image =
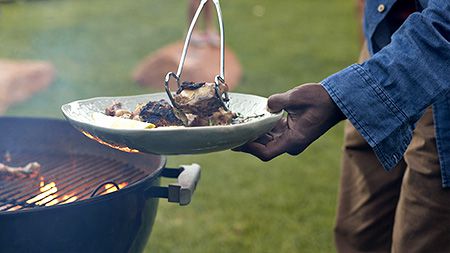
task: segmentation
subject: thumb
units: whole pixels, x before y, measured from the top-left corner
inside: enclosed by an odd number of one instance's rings
[[[284,109],[288,106],[289,102],[289,93],[285,92],[286,93],[276,94],[275,94],[269,97],[268,100],[268,110],[271,112],[278,112]]]

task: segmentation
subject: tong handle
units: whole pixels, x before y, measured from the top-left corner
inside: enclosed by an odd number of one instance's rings
[[[193,31],[200,15],[204,7],[208,0],[201,0],[200,4],[194,16],[189,28],[185,41],[182,53],[177,72],[176,74],[178,78],[181,78],[182,73],[189,46]],[[225,41],[224,28],[222,14],[220,5],[219,0],[212,0],[214,3],[217,12],[220,32],[220,74],[219,74],[222,79],[225,79],[224,74],[224,59],[225,55],[224,53],[225,47],[224,43]]]
[[[200,15],[205,5],[209,0],[201,0],[201,1],[188,30],[178,68],[176,73],[170,72],[166,74],[165,81],[165,90],[171,102],[174,107],[179,108],[175,101],[170,90],[169,84],[172,77],[177,81],[178,89],[181,85],[181,77],[189,46],[193,31]],[[225,109],[228,110],[228,109],[224,102],[228,102],[228,96],[227,92],[224,92],[225,99],[218,92],[220,85],[226,85],[225,80],[225,41],[224,28],[222,14],[220,5],[219,0],[212,0],[215,6],[218,17],[219,26],[220,32],[220,70],[219,74],[215,76],[216,94],[222,103]]]

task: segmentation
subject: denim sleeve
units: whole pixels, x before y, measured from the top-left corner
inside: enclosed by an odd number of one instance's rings
[[[399,162],[412,138],[412,133],[415,124],[427,107],[444,98],[449,89],[450,83],[450,0],[430,0],[427,8],[420,13],[413,13],[392,37],[391,43],[377,53],[369,60],[362,64],[355,64],[327,78],[321,82],[323,86],[343,112],[374,150],[385,169],[390,170]]]

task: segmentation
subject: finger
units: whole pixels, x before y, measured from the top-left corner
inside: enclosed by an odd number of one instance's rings
[[[275,127],[268,133],[274,136],[278,136],[286,131],[288,127],[287,123],[287,119],[286,117],[282,117],[275,125]]]
[[[271,112],[278,112],[282,110],[288,106],[289,102],[289,96],[287,92],[279,94],[275,94],[269,97],[268,100],[268,110]]]
[[[265,145],[274,139],[274,137],[270,132],[268,133],[267,133],[261,136],[257,139],[253,142],[255,142]]]
[[[265,145],[269,142],[273,140],[274,138],[272,134],[268,133],[265,134],[259,137],[255,140],[251,142],[254,142],[259,143]],[[230,149],[233,151],[241,152],[244,148],[245,145],[248,144],[247,142],[246,144]]]
[[[256,142],[265,145],[270,142],[274,140],[275,137],[278,137],[283,134],[287,127],[287,118],[283,118],[278,121],[273,129],[269,132],[262,135],[255,140],[250,142]],[[239,146],[231,149],[233,151],[242,151],[243,146]]]
[[[281,118],[276,124],[274,128],[269,132],[261,136],[256,140],[253,142],[257,142],[264,145],[272,141],[276,138],[280,136],[286,131],[287,127],[287,119],[285,118]]]
[[[242,146],[240,151],[251,154],[257,157],[263,161],[269,161],[276,157],[285,152],[289,149],[290,144],[290,140],[284,135],[281,136],[269,142],[265,145],[257,142],[251,142],[246,144]]]

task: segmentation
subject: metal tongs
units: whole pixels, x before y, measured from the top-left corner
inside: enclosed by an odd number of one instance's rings
[[[228,92],[227,94],[228,87],[225,82],[224,71],[225,46],[224,29],[221,9],[220,5],[219,0],[212,0],[215,6],[217,12],[220,31],[220,74],[215,76],[215,95],[220,101],[225,110],[228,110],[227,102],[229,101]],[[200,14],[205,5],[209,0],[201,0],[200,4],[194,16],[189,28],[185,41],[184,46],[179,64],[178,69],[176,74],[172,72],[167,73],[165,80],[165,90],[172,104],[175,108],[179,108],[178,104],[176,103],[170,90],[169,83],[172,76],[177,82],[178,88],[182,87],[180,81],[188,49],[193,31]],[[222,85],[226,86],[226,90],[221,95],[219,87]]]

